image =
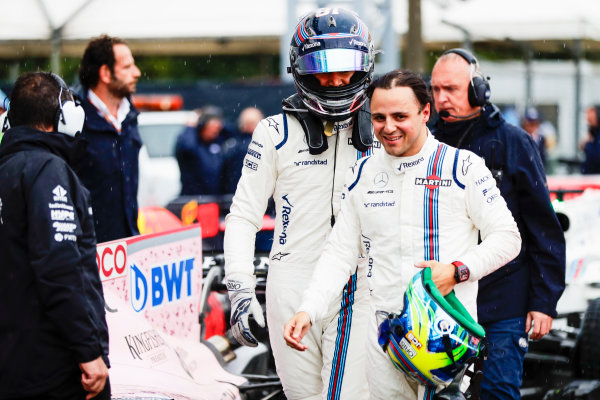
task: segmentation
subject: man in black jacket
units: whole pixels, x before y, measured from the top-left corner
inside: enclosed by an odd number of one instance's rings
[[[139,113],[130,101],[130,97],[135,91],[140,72],[129,48],[122,39],[106,36],[101,36],[90,41],[82,57],[79,74],[82,89],[78,94],[86,115],[82,136],[88,143],[85,156],[74,168],[80,179],[91,194],[97,240],[103,242],[138,235],[138,204],[137,199],[139,172],[138,156],[142,143],[138,128],[137,117]]]
[[[550,201],[544,169],[533,139],[523,130],[506,122],[496,106],[489,102],[490,90],[487,80],[482,76],[475,56],[463,49],[447,50],[437,61],[432,72],[431,85],[435,107],[441,119],[431,131],[437,139],[455,147],[470,150],[482,157],[495,178],[495,182],[479,182],[484,194],[497,185],[516,221],[522,238],[522,249],[517,258],[479,281],[479,291],[477,301],[479,322],[485,329],[490,344],[488,358],[485,363],[481,394],[481,399],[519,399],[524,357],[528,347],[527,332],[534,341],[548,333],[556,316],[556,305],[565,287],[565,242],[564,235]]]
[[[600,106],[594,106],[587,109],[586,113],[588,128],[588,133],[585,139],[579,144],[584,153],[584,160],[581,166],[581,174],[600,174]]]
[[[67,87],[58,76],[43,72],[20,75],[14,86],[5,134],[0,147],[0,246],[2,278],[0,284],[0,399],[26,398],[62,399],[111,398],[108,382],[108,331],[105,318],[103,292],[96,262],[96,241],[89,193],[69,166],[79,154],[77,133],[83,128],[84,112],[74,101]]]

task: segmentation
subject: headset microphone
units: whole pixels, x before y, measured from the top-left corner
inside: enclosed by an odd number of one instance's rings
[[[467,119],[472,117],[480,113],[481,111],[481,109],[478,110],[470,114],[462,116],[457,115],[453,115],[448,112],[449,111],[443,110],[438,113],[438,115],[443,118],[453,117],[451,118],[462,119]]]

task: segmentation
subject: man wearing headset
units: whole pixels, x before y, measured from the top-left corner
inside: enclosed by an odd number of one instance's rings
[[[226,280],[232,305],[231,325],[234,335],[241,344],[256,347],[257,341],[248,324],[248,316],[252,314],[259,325],[264,326],[264,318],[255,294],[255,281],[253,260],[256,231],[260,230],[269,197],[273,197],[276,210],[276,222],[270,258],[266,295],[267,319],[271,344],[278,374],[288,399],[363,399],[368,397],[364,365],[364,347],[368,293],[365,274],[354,274],[343,291],[339,291],[334,302],[328,305],[321,320],[316,322],[307,337],[311,350],[301,354],[287,347],[283,339],[283,325],[294,313],[337,216],[345,172],[356,160],[371,152],[373,142],[369,115],[364,111],[366,91],[372,75],[374,63],[373,43],[366,25],[352,12],[339,8],[323,8],[311,12],[301,18],[293,36],[290,47],[291,70],[298,93],[284,100],[283,113],[263,119],[256,127],[245,158],[243,170],[226,223],[224,243]]]
[[[6,130],[0,149],[0,251],[2,255],[0,291],[0,399],[91,399],[109,399],[108,370],[108,331],[105,319],[103,292],[96,262],[96,242],[89,194],[69,165],[81,154],[78,137],[84,123],[84,110],[74,102],[66,85],[58,76],[44,72],[22,74],[16,81],[5,126]]]
[[[461,151],[441,143],[432,136],[426,125],[431,113],[430,95],[424,80],[410,71],[399,70],[390,72],[377,79],[369,90],[371,115],[375,134],[385,150],[360,160],[347,174],[339,218],[319,259],[309,287],[305,292],[297,313],[284,327],[284,337],[289,345],[300,351],[309,351],[311,344],[305,342],[305,331],[323,316],[323,309],[353,270],[353,261],[362,246],[368,250],[368,277],[371,304],[367,342],[367,370],[370,400],[405,399],[431,399],[436,387],[432,385],[427,390],[428,397],[421,396],[426,386],[411,384],[393,364],[378,342],[378,323],[375,312],[399,313],[403,308],[404,292],[419,268],[430,267],[433,280],[443,296],[454,289],[458,298],[471,315],[476,314],[477,281],[516,256],[521,244],[516,224],[496,187],[484,192],[482,182],[493,180],[483,161],[468,151]],[[423,330],[415,328],[413,334],[416,345],[405,344],[435,352],[424,341]],[[479,232],[483,241],[477,244]]]
[[[481,75],[477,61],[473,55],[464,49],[453,49],[445,52],[437,61],[432,71],[431,86],[435,106],[440,118],[432,130],[437,139],[452,146],[470,150],[484,159],[519,228],[522,238],[522,249],[517,258],[480,281],[478,299],[478,321],[485,328],[490,344],[487,360],[484,364],[484,376],[481,388],[481,399],[519,399],[524,357],[528,347],[527,334],[534,340],[540,339],[550,331],[556,312],[556,305],[565,285],[565,238],[549,198],[544,169],[535,143],[525,131],[506,122],[497,107],[489,102],[490,90],[487,80]]]

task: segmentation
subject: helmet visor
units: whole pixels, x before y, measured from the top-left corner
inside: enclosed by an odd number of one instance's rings
[[[302,75],[307,74],[350,71],[360,71],[369,72],[372,61],[369,53],[351,49],[323,49],[299,57],[297,61],[297,72]]]

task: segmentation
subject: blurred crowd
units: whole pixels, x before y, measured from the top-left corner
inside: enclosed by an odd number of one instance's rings
[[[527,107],[521,115],[513,108],[505,109],[503,112],[507,121],[515,125],[520,125],[532,138],[536,144],[541,158],[547,173],[551,173],[555,172],[555,166],[552,161],[557,159],[556,155],[558,136],[557,130],[553,123],[536,107]],[[571,172],[580,172],[583,174],[600,174],[600,138],[598,134],[600,131],[600,105],[591,105],[585,109],[587,131],[580,140],[579,147],[582,153],[582,157],[572,160],[560,160],[569,163],[568,167]]]
[[[175,153],[181,174],[181,195],[209,195],[230,194],[234,193],[239,179],[242,173],[243,163],[254,129],[263,117],[262,113],[258,108],[252,107],[246,108],[240,113],[236,127],[224,120],[222,110],[215,106],[209,105],[197,110],[198,122],[194,125],[188,126],[178,135],[175,147]]]
[[[175,152],[181,174],[181,195],[217,195],[234,193],[242,172],[244,159],[253,132],[256,126],[264,116],[258,108],[248,107],[241,111],[236,124],[230,123],[224,118],[222,110],[218,106],[208,105],[194,111],[199,115],[196,123],[185,127],[177,139]],[[554,168],[552,162],[556,157],[558,136],[556,127],[538,108],[530,106],[520,113],[513,109],[503,110],[507,121],[519,126],[531,136],[535,143],[547,173],[552,173]],[[585,157],[581,160],[581,174],[600,174],[600,151],[599,124],[600,106],[590,106],[586,111],[588,132],[579,145]]]

